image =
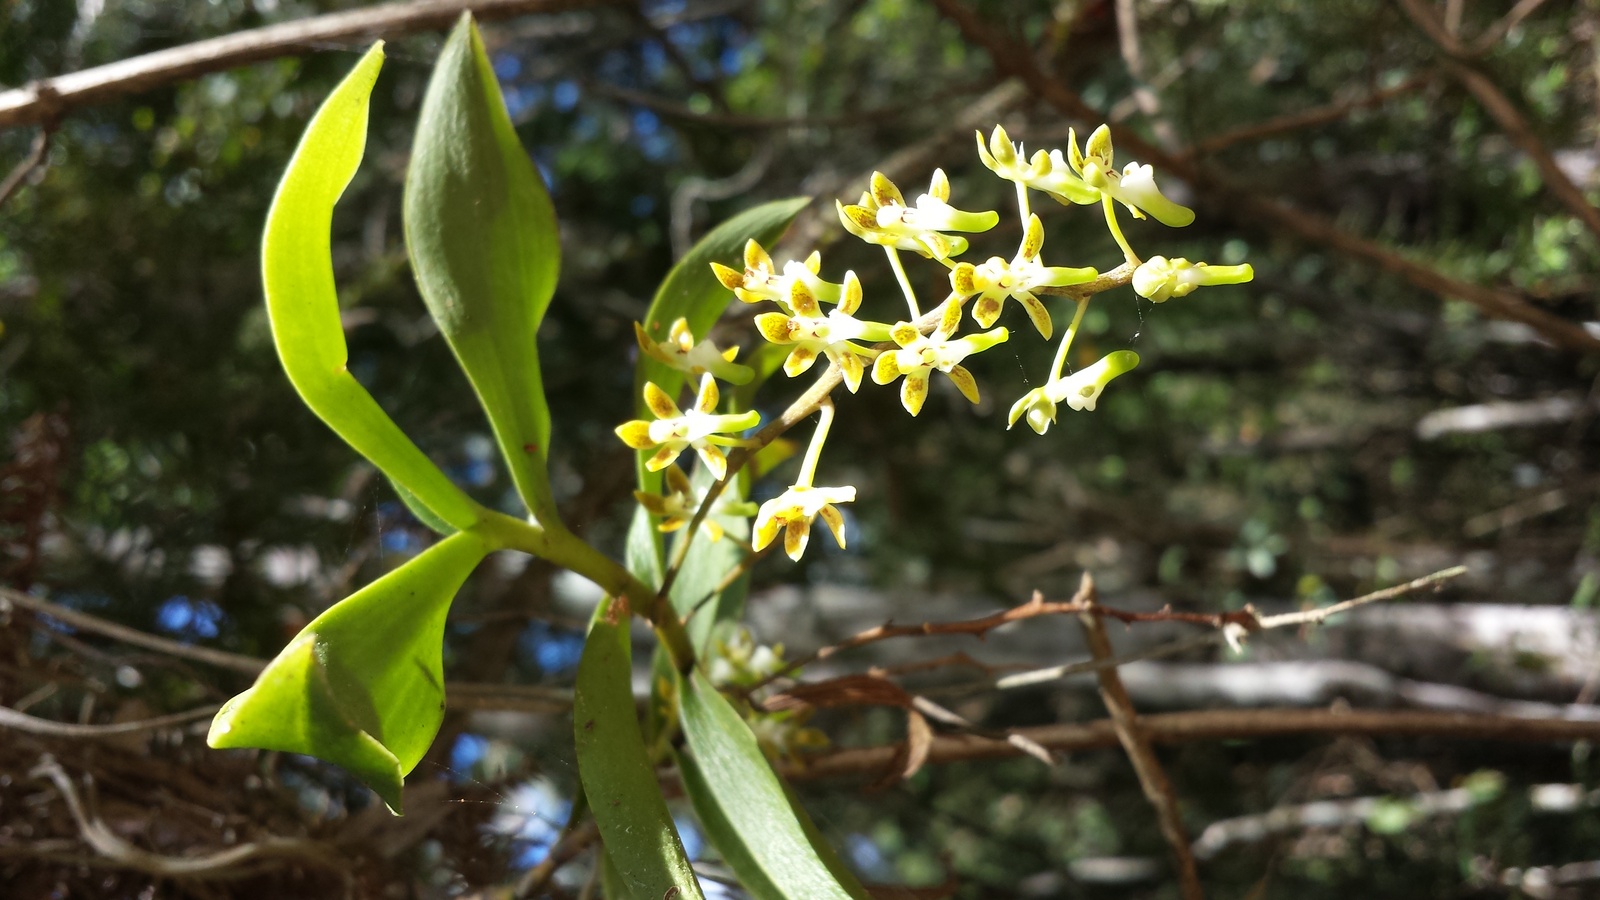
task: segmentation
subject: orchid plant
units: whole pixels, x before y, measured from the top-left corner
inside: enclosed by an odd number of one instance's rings
[[[999,127],[977,140],[981,163],[1016,188],[1021,240],[1012,256],[962,262],[970,237],[996,227],[999,213],[958,209],[943,170],[913,202],[879,172],[855,203],[835,205],[847,232],[882,249],[904,304],[870,302],[854,271],[829,282],[818,253],[777,265],[767,250],[808,201],[803,197],[757,206],[713,230],[668,274],[637,333],[636,417],[616,427],[617,438],[638,452],[638,502],[623,561],[612,558],[565,527],[551,492],[546,464],[553,435],[535,339],[557,281],[560,241],[548,192],[513,130],[480,36],[465,16],[444,47],[424,100],[405,186],[405,236],[419,291],[484,408],[525,511],[491,510],[464,494],[394,423],[349,372],[328,237],[334,206],[362,160],[369,98],[384,60],[381,42],[366,54],[313,118],[281,182],[266,223],[262,271],[274,341],[289,379],[313,412],[382,472],[419,519],[440,533],[440,541],[314,619],[212,723],[209,745],[306,753],[342,766],[370,786],[395,813],[404,808],[404,779],[435,740],[448,702],[441,651],[448,608],[456,591],[486,554],[503,549],[532,553],[594,581],[607,595],[595,610],[577,676],[573,721],[581,786],[604,845],[607,896],[703,898],[656,779],[656,768],[672,763],[713,844],[754,896],[859,899],[866,892],[815,832],[768,761],[776,743],[815,737],[791,716],[779,721],[720,691],[781,670],[781,649],[758,647],[738,628],[747,571],[779,537],[786,555],[801,560],[819,517],[842,547],[847,526],[839,506],[856,500],[855,486],[816,484],[835,410],[831,389],[900,383],[900,400],[911,417],[923,412],[935,370],[976,404],[980,388],[968,362],[1012,336],[999,322],[1012,299],[1044,340],[1055,333],[1051,304],[1063,300],[1071,313],[1048,379],[1012,405],[1007,427],[1022,419],[1043,436],[1061,407],[1093,411],[1110,381],[1138,365],[1137,354],[1119,349],[1074,373],[1065,368],[1091,298],[1123,285],[1156,302],[1184,297],[1201,286],[1249,281],[1251,268],[1136,255],[1119,228],[1117,207],[1181,228],[1194,214],[1162,195],[1147,164],[1115,169],[1110,131],[1102,125],[1080,146],[1026,155]],[[1028,205],[1033,191],[1068,205],[1098,205],[1125,258],[1112,270],[1045,263],[1045,223]],[[771,469],[777,436],[815,413],[818,418],[792,484],[759,507],[749,499],[753,468]],[[733,300],[770,307],[754,317],[755,332],[774,347],[772,366],[739,364],[737,347],[717,347],[708,333]],[[789,378],[822,369],[815,384],[782,416],[766,422],[751,401],[780,358]],[[647,620],[658,639],[649,712],[635,714],[629,617]],[[924,310],[906,267],[906,252],[945,267],[950,290]]]

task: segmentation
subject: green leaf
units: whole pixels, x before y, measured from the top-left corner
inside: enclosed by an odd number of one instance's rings
[[[688,617],[688,629],[697,654],[703,655],[714,625],[718,622],[742,617],[745,597],[748,591],[748,573],[723,590],[717,590],[724,579],[745,557],[750,539],[750,521],[748,517],[711,513],[706,517],[723,527],[726,536],[714,542],[704,532],[695,536],[670,592],[673,605],[680,617]],[[713,482],[709,470],[699,466],[691,480],[694,489],[701,497]],[[735,503],[743,500],[741,479],[734,479],[724,490],[718,503]],[[677,542],[686,540],[690,532],[687,527],[677,532]]]
[[[482,511],[416,447],[347,370],[347,353],[331,262],[330,233],[334,205],[351,180],[364,153],[370,94],[383,62],[382,42],[376,43],[331,94],[310,122],[279,186],[267,218],[263,243],[263,282],[273,338],[287,376],[307,405],[352,447],[451,526],[463,530],[478,521]]]
[[[684,786],[711,841],[756,900],[850,900],[859,895],[845,888],[818,854],[794,810],[784,788],[761,751],[754,736],[737,712],[699,672],[692,673],[682,697],[681,719],[691,758],[680,758]]]
[[[608,855],[633,896],[648,898],[675,896],[689,900],[703,896],[680,841],[643,742],[633,696],[627,605],[611,600],[606,615],[592,624],[578,669],[574,703],[574,728],[579,774]]]
[[[647,334],[660,341],[678,318],[686,318],[695,339],[703,339],[735,296],[717,280],[709,264],[716,262],[743,269],[743,248],[750,238],[768,246],[777,240],[810,198],[798,197],[768,202],[735,215],[706,234],[678,261],[663,280],[642,323]],[[640,418],[652,419],[641,398],[645,382],[652,381],[675,398],[682,388],[686,374],[641,354],[636,369],[634,401]],[[651,454],[642,450],[638,459],[641,490],[658,491],[662,474],[646,472],[642,463]]]
[[[627,570],[647,586],[657,590],[663,579],[664,562],[662,538],[650,513],[642,505],[636,505],[626,538],[625,551],[625,561]]]
[[[559,235],[553,208],[542,179],[516,136],[479,33],[469,15],[463,14],[436,64],[422,106],[405,187],[403,228],[417,284],[431,313],[478,395],[521,498],[544,526],[557,522],[546,466],[551,424],[538,359],[536,335],[554,290],[559,266]]]
[[[402,503],[418,521],[437,533],[446,536],[454,533],[458,530],[441,519],[412,493],[397,483],[390,481],[391,486]]]
[[[256,748],[308,754],[344,767],[379,794],[394,812],[400,813],[403,778],[419,762],[439,730],[445,708],[441,648],[446,616],[454,595],[475,566],[496,546],[477,533],[464,531],[451,536],[319,615],[270,662],[252,687],[228,701],[214,718],[207,740],[213,748]]]

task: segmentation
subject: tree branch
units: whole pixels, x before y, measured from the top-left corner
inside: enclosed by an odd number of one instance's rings
[[[1151,145],[1129,129],[1112,124],[1111,128],[1116,146],[1127,148],[1132,155],[1227,201],[1243,221],[1269,225],[1313,243],[1324,245],[1404,278],[1413,285],[1444,297],[1466,300],[1491,317],[1526,323],[1559,348],[1586,353],[1600,351],[1600,339],[1578,324],[1536,307],[1511,291],[1463,282],[1370,240],[1342,230],[1325,218],[1254,194],[1211,173],[1203,172],[1188,160]],[[1032,94],[1081,124],[1099,124],[1105,117],[1064,84],[1047,74],[1028,53],[958,0],[932,0],[941,13],[958,27],[966,39],[985,48],[998,72],[1018,78]]]
[[[449,27],[465,10],[483,21],[533,13],[554,13],[602,5],[594,0],[413,0],[300,19],[179,46],[85,70],[33,82],[24,87],[0,92],[0,127],[49,123],[74,109],[256,62],[309,52],[322,43],[397,36]]]
[[[1600,721],[1412,710],[1272,709],[1212,710],[1141,716],[1140,725],[1153,743],[1170,744],[1314,735],[1434,737],[1540,743],[1562,743],[1600,740]],[[892,764],[901,746],[889,745],[839,750],[815,756],[785,769],[784,775],[796,781],[879,773]],[[1110,749],[1120,745],[1115,729],[1109,718],[1083,723],[1066,723],[1017,729],[1017,733],[1052,751]],[[929,751],[929,765],[1018,756],[1023,751],[1008,743],[967,734],[935,736]]]
[[[1097,673],[1101,696],[1108,710],[1114,730],[1134,769],[1146,797],[1156,811],[1161,832],[1169,845],[1177,866],[1181,891],[1186,900],[1203,900],[1204,894],[1188,835],[1181,818],[1175,793],[1151,746],[1150,740],[1141,727],[1131,699],[1114,666],[1108,666]],[[1078,616],[1088,645],[1095,660],[1104,662],[1113,659],[1113,654],[1102,617],[1095,613],[1096,594],[1092,578],[1085,572],[1077,595],[1089,609]]]

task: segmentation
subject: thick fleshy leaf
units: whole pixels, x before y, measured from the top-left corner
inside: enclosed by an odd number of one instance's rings
[[[633,699],[628,609],[609,600],[610,608],[591,627],[579,665],[574,700],[574,730],[579,774],[608,855],[632,896],[654,898],[673,896],[689,900],[703,896],[686,856],[645,747]]]
[[[721,584],[748,552],[746,548],[750,540],[750,519],[744,516],[710,513],[706,518],[723,528],[724,538],[713,542],[705,533],[696,534],[672,587],[671,600],[680,617],[688,617],[688,630],[697,653],[703,654],[713,628],[717,622],[737,619],[742,616],[749,583],[748,572],[723,589]],[[733,479],[720,496],[718,505],[743,501],[742,479]],[[696,494],[702,497],[713,481],[709,470],[699,466],[692,477],[691,483]],[[676,558],[676,543],[688,539],[690,531],[686,528],[678,531],[671,558]]]
[[[486,413],[520,496],[542,524],[556,522],[546,468],[550,423],[537,354],[536,333],[553,294],[559,267],[559,235],[552,205],[538,171],[516,137],[482,40],[471,18],[464,14],[435,65],[421,111],[405,186],[404,229],[416,281],[432,315],[469,378]]]
[[[326,100],[308,126],[278,188],[266,222],[263,244],[263,283],[274,341],[287,375],[305,403],[343,439],[444,522],[459,530],[472,526],[482,510],[464,494],[412,443],[347,369],[347,353],[331,260],[330,235],[333,207],[355,173],[364,152],[370,95],[383,61],[382,43],[375,44]]]
[[[470,572],[495,546],[477,533],[462,531],[444,539],[415,558],[320,614],[270,662],[251,688],[231,699],[216,715],[206,741],[214,748],[258,748],[311,755],[344,767],[379,794],[394,812],[400,812],[403,777],[420,761],[442,723],[445,701],[441,651],[446,617],[451,601]]]
[[[819,855],[749,727],[703,675],[692,672],[682,691],[681,720],[690,756],[680,760],[684,786],[709,837],[751,895],[759,900],[852,900],[860,895],[844,887]]]

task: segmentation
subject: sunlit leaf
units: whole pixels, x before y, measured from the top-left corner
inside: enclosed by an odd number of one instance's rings
[[[494,545],[473,532],[457,532],[318,616],[271,661],[252,687],[229,701],[215,716],[207,741],[212,748],[257,748],[307,754],[340,765],[371,787],[398,814],[403,778],[420,761],[442,723],[445,701],[441,652],[447,611],[461,584]]]
[[[702,674],[694,672],[685,683],[681,705],[681,720],[690,758],[680,758],[684,787],[709,837],[751,895],[759,900],[844,900],[862,895],[843,886],[814,848],[785,791],[745,722]]]
[[[459,530],[477,522],[482,510],[462,492],[412,443],[347,369],[347,352],[331,261],[330,234],[334,206],[355,173],[364,152],[370,94],[383,62],[382,42],[374,45],[326,100],[308,126],[280,184],[268,215],[263,242],[263,281],[273,338],[288,377],[306,404],[342,438],[444,522]]]
[[[404,218],[406,240],[417,283],[432,315],[469,378],[486,413],[520,496],[544,525],[556,522],[546,468],[550,427],[535,338],[555,287],[559,264],[559,236],[554,211],[542,179],[514,131],[482,40],[470,16],[463,15],[437,61],[421,110],[405,189]]]
[[[633,897],[656,898],[674,896],[688,900],[703,896],[689,864],[644,745],[634,702],[627,608],[611,600],[607,614],[592,624],[578,669],[574,703],[574,730],[579,774],[608,855]]]

